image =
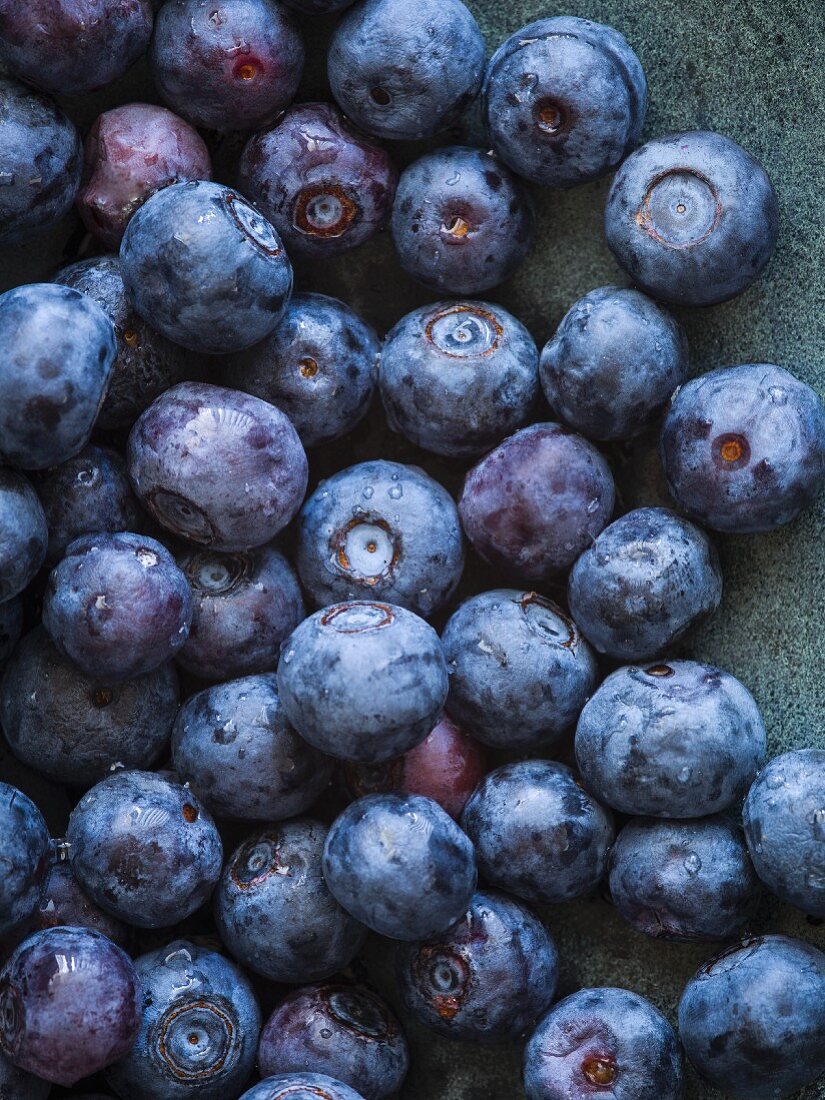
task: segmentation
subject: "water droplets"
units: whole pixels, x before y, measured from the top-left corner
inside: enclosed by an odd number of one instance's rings
[[[702,862],[699,856],[694,852],[690,852],[683,861],[683,865],[686,871],[691,875],[697,874],[702,869]]]
[[[388,494],[392,499],[396,500],[401,498],[403,494],[403,489],[401,485],[394,485],[389,488]]]
[[[785,779],[783,775],[777,771],[773,771],[768,774],[765,781],[767,786],[771,789],[777,789],[785,784]]]
[[[369,500],[374,496],[374,487],[368,485],[363,488],[362,495],[364,499]]]
[[[785,405],[788,399],[786,390],[781,386],[773,386],[768,389],[768,394],[772,403],[778,405]]]
[[[690,767],[684,765],[677,774],[677,779],[679,783],[684,784],[688,783],[691,778],[692,772]]]

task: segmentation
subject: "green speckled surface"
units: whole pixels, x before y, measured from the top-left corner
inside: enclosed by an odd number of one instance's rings
[[[522,0],[473,0],[491,49],[525,22],[544,16],[571,13],[610,23],[624,33],[641,58],[649,80],[650,102],[645,137],[682,128],[714,128],[737,140],[762,161],[778,189],[781,208],[780,246],[764,277],[741,298],[716,308],[680,312],[690,337],[693,371],[745,361],[776,361],[825,393],[825,295],[822,181],[825,164],[825,91],[821,0],[599,0],[561,4]],[[770,536],[720,539],[727,589],[721,612],[686,648],[686,652],[728,668],[749,686],[766,715],[771,754],[806,745],[825,745],[825,553],[825,500],[815,512]],[[493,296],[522,318],[542,343],[570,304],[585,291],[610,282],[627,283],[605,248],[600,215],[609,180],[565,193],[537,192],[540,230],[534,253],[511,283]],[[672,1018],[683,983],[711,951],[704,947],[658,944],[628,930],[605,901],[594,899],[545,911],[563,959],[562,993],[587,984],[626,985],[649,997]],[[519,1049],[467,1049],[413,1030],[413,1065],[403,1100],[520,1100]],[[298,272],[300,286],[343,296],[384,330],[410,308],[427,300],[396,268],[386,236],[346,259]],[[664,499],[655,454],[643,444],[632,451],[612,454],[627,507]],[[0,288],[51,277],[59,260],[59,242],[0,255]],[[120,101],[155,98],[144,70],[138,69],[113,89],[65,106],[80,125],[87,126],[99,111]],[[753,929],[798,935],[825,947],[825,931],[789,908],[765,900]],[[316,462],[316,470],[385,451],[388,437],[378,422],[368,438]],[[324,19],[306,28],[317,53],[308,70],[304,98],[324,95],[320,47],[331,23]],[[391,948],[377,943],[367,955],[367,975],[390,993]],[[711,1100],[719,1095],[690,1075],[687,1100]],[[825,1083],[799,1094],[800,1100],[825,1100]],[[420,462],[422,457],[394,444],[393,455]],[[20,770],[0,757],[0,773],[11,778]],[[65,795],[52,804],[55,820],[65,814]],[[217,161],[231,162],[233,143],[228,141]],[[37,798],[43,785],[30,776],[25,784]],[[454,488],[458,470],[440,471]]]

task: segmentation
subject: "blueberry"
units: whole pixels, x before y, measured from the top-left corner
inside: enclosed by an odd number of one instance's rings
[[[284,113],[272,129],[253,135],[244,149],[239,164],[239,188],[276,228],[291,254],[319,259],[342,253],[361,244],[385,226],[388,219],[399,176],[386,150],[356,130],[333,105],[322,103],[297,104]]]
[[[25,764],[59,783],[87,785],[105,777],[116,767],[151,768],[167,747],[179,700],[178,683],[173,664],[167,663],[139,677],[119,683],[85,675],[74,663],[60,653],[42,628],[37,627],[24,638],[10,660],[0,686],[0,719],[9,747]]]
[[[46,516],[37,494],[29,481],[22,475],[12,470],[0,468],[0,606],[20,594],[35,576],[44,562],[49,536]]]
[[[147,771],[119,771],[95,785],[81,800],[70,816],[67,836],[72,867],[82,887],[102,909],[140,928],[165,927],[188,917],[208,899],[221,873],[222,845],[214,823],[188,787]]]
[[[460,146],[450,146],[422,156],[402,173],[393,206],[391,228],[399,262],[406,273],[431,290],[448,295],[475,296],[507,280],[525,258],[534,240],[535,220],[531,200],[519,181],[503,164],[481,150]],[[419,4],[409,9],[418,15]]]
[[[534,424],[512,435],[478,463],[467,476],[458,507],[464,529],[476,552],[491,564],[536,582],[566,569],[588,548],[610,520],[615,504],[615,488],[609,466],[597,449],[586,440],[555,423]]]
[[[825,1028],[825,954],[809,944],[780,934],[746,940],[705,964],[686,985],[679,1006],[679,1031],[688,1057],[702,1077],[729,1096],[749,1100],[778,1100],[813,1082],[825,1069],[825,1047],[821,1039]]]
[[[509,589],[498,589],[471,597],[461,605],[445,626],[442,642],[451,678],[447,709],[484,743],[499,748],[528,750],[557,747],[565,733],[571,729],[597,682],[598,672],[595,656],[573,621],[552,602],[535,593]]]
[[[173,763],[179,776],[192,784],[205,804],[216,816],[253,821],[276,821],[296,816],[310,809],[332,777],[333,763],[299,737],[287,722],[277,692],[275,675],[246,677],[210,687],[190,697],[178,713],[172,736]]]
[[[82,449],[90,435],[105,394],[116,351],[116,334],[107,316],[97,303],[73,288],[44,283],[19,286],[0,295],[0,344],[4,350],[0,371],[0,454],[10,463],[28,469],[42,469],[64,462]]]
[[[605,231],[612,253],[636,284],[657,298],[686,305],[713,305],[741,293],[755,280],[770,259],[776,245],[779,217],[777,197],[762,165],[732,140],[714,132],[692,131],[655,138],[633,153],[616,173],[605,207]]]
[[[38,808],[23,792],[5,782],[0,782],[0,860],[4,869],[0,882],[0,932],[5,933],[32,914],[38,903],[41,876],[46,868],[50,842],[48,828]]]
[[[203,139],[188,123],[163,107],[144,103],[130,103],[106,111],[95,120],[85,141],[84,171],[77,199],[78,211],[87,229],[108,249],[117,250],[128,222],[138,207],[157,190],[182,180],[209,180],[212,174],[210,157]]]
[[[146,1100],[222,1100],[238,1094],[250,1078],[262,1019],[250,982],[238,968],[217,953],[184,940],[176,940],[135,959],[135,966],[143,991],[143,1010],[139,1034],[129,1054],[106,1071],[108,1080],[118,1095]]]
[[[192,542],[227,551],[245,550],[269,542],[293,517],[302,503],[307,481],[307,460],[296,431],[286,416],[267,402],[243,393],[203,383],[188,382],[174,387],[156,400],[135,423],[129,438],[127,457],[130,479],[140,502],[164,528]]]
[[[428,938],[443,932],[462,916],[470,902],[478,880],[472,842],[436,802],[417,795],[378,794],[364,797],[351,804],[333,823],[324,848],[323,869],[328,888],[344,908],[373,931],[389,938],[409,941]]]
[[[206,0],[167,0],[157,16],[150,54],[152,74],[160,95],[171,108],[198,127],[222,131],[260,128],[276,117],[293,100],[303,71],[304,47],[300,34],[280,4],[272,0],[223,0],[219,9]]]
[[[563,421],[593,440],[626,440],[643,432],[688,374],[688,350],[684,329],[670,314],[638,291],[608,286],[587,293],[572,306],[541,354],[540,377],[548,403]]]
[[[57,1084],[69,1086],[112,1063],[128,1051],[138,1032],[141,1009],[141,987],[130,956],[98,932],[84,928],[63,926],[39,931],[18,945],[0,973],[0,1046],[15,1065]]]
[[[606,869],[608,850],[614,838],[612,815],[584,789],[569,766],[546,760],[530,760],[502,765],[484,778],[466,805],[460,822],[475,846],[480,874],[492,885],[526,900],[558,902],[586,895],[597,886]]]
[[[570,575],[568,594],[571,613],[588,641],[598,652],[619,660],[644,660],[666,653],[689,632],[716,611],[721,600],[723,581],[717,550],[702,530],[666,509],[645,507],[630,511],[607,527],[577,561]]]
[[[714,370],[685,384],[675,395],[662,429],[661,445],[664,468],[672,494],[681,507],[700,522],[715,530],[734,533],[766,532],[787,523],[812,504],[825,484],[825,406],[816,392],[782,368],[768,364],[749,364]]]
[[[224,944],[244,966],[273,981],[287,983],[323,981],[348,965],[363,946],[367,930],[336,901],[326,885],[322,871],[322,856],[327,830],[318,821],[303,818],[272,826],[245,839],[227,862],[215,896],[215,921]]]
[[[487,771],[486,755],[482,747],[445,713],[425,740],[402,756],[392,760],[370,764],[353,763],[346,766],[346,784],[355,799],[369,794],[392,793],[420,795],[434,800],[457,821],[470,796]]]
[[[279,1075],[265,1079],[243,1094],[240,1100],[367,1100],[362,1095],[344,1083],[329,1077],[325,1074],[306,1072],[303,1073]]]
[[[770,761],[754,781],[744,804],[744,824],[748,848],[759,878],[781,899],[816,917],[825,917],[825,750],[804,749],[781,755]]]
[[[297,294],[291,300],[283,319],[273,333],[259,344],[231,359],[224,372],[227,383],[276,405],[291,419],[305,447],[317,446],[346,434],[358,425],[367,413],[376,382],[379,342],[374,330],[343,302],[321,294]]]
[[[16,75],[44,91],[65,95],[75,95],[100,89],[121,77],[147,50],[153,25],[153,10],[150,0],[64,0],[29,0],[24,4],[11,0],[0,0],[0,60]]]
[[[724,940],[736,936],[753,914],[758,882],[740,828],[723,815],[718,815],[691,821],[658,820],[645,818],[632,819],[620,832],[611,852],[609,867],[610,895],[620,915],[637,930],[655,938],[680,941]]]
[[[379,381],[381,396],[390,426],[419,447],[449,457],[478,456],[527,422],[539,396],[537,346],[526,328],[502,307],[484,302],[441,302],[414,310],[397,323],[386,338],[381,355]]]
[[[192,599],[188,583],[169,552],[156,540],[129,532],[86,535],[71,543],[63,559],[51,572],[43,606],[43,624],[59,650],[75,662],[87,676],[116,682],[148,673],[170,659],[186,640],[192,616]]]
[[[51,1083],[17,1068],[0,1049],[0,1096],[12,1100],[47,1100],[52,1088]]]
[[[558,978],[558,952],[551,936],[530,909],[497,892],[479,892],[474,895],[465,915],[441,936],[399,948],[396,966],[401,999],[412,1017],[432,1030],[448,1038],[478,1043],[493,1043],[517,1038],[548,1008],[553,999]]]
[[[23,603],[20,596],[0,603],[0,671],[4,667],[21,637],[23,626]]]
[[[177,664],[202,680],[223,680],[276,670],[281,644],[305,617],[304,603],[295,571],[283,555],[270,545],[228,555],[208,550],[187,550],[177,560],[191,587],[193,603],[192,625],[185,644],[176,654]]]
[[[378,602],[354,601],[328,607],[305,620],[284,644],[278,669],[278,690],[286,716],[301,736],[320,750],[338,758],[373,762],[399,756],[424,740],[438,720],[448,693],[447,668],[437,634],[425,621],[401,607]]]
[[[470,10],[459,0],[419,0],[414,5],[405,0],[362,0],[339,21],[331,41],[328,56],[328,76],[333,95],[346,115],[366,131],[383,138],[407,140],[428,137],[451,126],[474,99],[480,87],[485,59],[485,47],[482,34]]]
[[[282,0],[285,6],[303,15],[324,15],[336,13],[350,6],[355,0]]]
[[[608,677],[585,706],[578,723],[575,742],[577,762],[586,783],[597,795],[622,813],[669,818],[700,818],[732,806],[743,798],[766,757],[766,729],[751,694],[735,677],[712,666],[691,661],[672,661],[666,664],[621,668]]]
[[[514,171],[537,184],[565,188],[600,177],[615,168],[639,141],[647,106],[646,79],[638,58],[618,30],[586,19],[564,16],[538,20],[518,30],[497,49],[487,69],[482,90],[484,117],[494,150]]]
[[[269,334],[282,318],[292,291],[292,268],[281,241],[271,224],[232,189],[206,180],[173,184],[156,193],[136,211],[127,225],[120,248],[122,277],[130,300],[143,319],[173,342],[203,354],[229,353],[249,347]]]
[[[646,999],[625,989],[609,988],[592,988],[581,990],[559,1002],[540,1022],[526,1048],[524,1059],[524,1083],[527,1100],[586,1100],[602,1094],[616,1100],[682,1100],[684,1085],[683,1059],[677,1036],[667,1019]]]
[[[82,162],[82,148],[79,136],[72,122],[51,100],[11,78],[0,76],[0,247],[22,242],[56,225],[71,208],[80,183]]]
[[[322,1072],[346,1084],[357,1086],[365,1100],[383,1100],[396,1094],[403,1084],[409,1065],[409,1054],[405,1035],[398,1020],[382,999],[364,987],[332,983],[293,991],[276,1007],[263,1028],[258,1053],[258,1064],[262,1078],[311,1070]]]
[[[446,605],[460,580],[464,564],[463,538],[455,502],[442,486],[418,468],[378,459],[350,467],[321,482],[302,510],[298,523],[297,566],[303,583],[315,605],[321,607],[347,599],[371,599],[389,601],[427,618]]]

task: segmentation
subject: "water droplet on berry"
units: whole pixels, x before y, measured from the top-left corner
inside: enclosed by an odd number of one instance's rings
[[[702,866],[701,860],[697,854],[691,851],[686,857],[683,862],[683,866],[687,870],[689,874],[693,875],[698,873]]]

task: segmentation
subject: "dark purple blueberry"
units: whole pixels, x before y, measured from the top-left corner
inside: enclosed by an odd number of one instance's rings
[[[158,189],[183,180],[211,180],[211,162],[206,145],[196,130],[172,112],[154,104],[130,103],[106,111],[95,120],[85,141],[84,171],[77,202],[78,211],[87,228],[108,249],[117,250],[128,222],[137,208]]]
[[[305,818],[278,824],[247,838],[235,851],[226,864],[215,895],[215,921],[224,944],[244,966],[272,981],[284,983],[301,983],[325,980],[349,965],[363,945],[368,930],[339,904],[327,888],[322,871],[322,857],[327,830],[320,822]]]
[[[35,576],[44,562],[49,536],[47,518],[37,494],[28,479],[15,471],[0,467],[0,605],[20,594]]]
[[[153,12],[150,0],[25,0],[0,0],[0,59],[15,75],[44,91],[64,95],[82,94],[102,88],[121,77],[147,50],[152,30]]]
[[[290,1073],[267,1078],[243,1094],[240,1100],[367,1100],[364,1096],[347,1085],[324,1074],[307,1072],[294,1074]]]
[[[529,195],[509,169],[483,150],[452,145],[425,155],[402,172],[393,206],[391,228],[399,261],[405,272],[431,290],[446,295],[476,296],[507,280],[526,257],[535,235],[535,215]]]
[[[262,1030],[258,1052],[258,1065],[262,1078],[311,1070],[321,1072],[357,1088],[365,1100],[385,1100],[396,1095],[403,1083],[409,1066],[409,1051],[402,1027],[391,1009],[374,993],[364,987],[331,983],[292,991],[273,1011]]]
[[[0,1049],[0,1096],[5,1100],[46,1100],[52,1089],[51,1083],[17,1068]],[[96,1100],[91,1098],[80,1098],[80,1100]]]
[[[355,0],[282,0],[283,4],[288,8],[304,15],[319,16],[326,15],[338,12],[350,6]]]
[[[21,636],[23,627],[23,604],[20,596],[0,603],[0,671],[11,655]]]
[[[281,645],[306,615],[296,573],[285,557],[272,546],[263,546],[252,550],[231,554],[199,549],[186,550],[177,560],[192,590],[193,616],[188,639],[176,656],[178,664],[201,680],[221,680],[276,671]]]
[[[73,124],[51,100],[9,77],[0,76],[0,247],[22,242],[56,225],[71,208],[80,183],[82,152],[80,138]],[[5,6],[0,0],[0,11]]]
[[[208,900],[221,872],[222,844],[213,821],[189,787],[148,771],[119,771],[92,787],[73,810],[68,825],[69,858],[80,885],[103,910],[139,928],[160,928],[184,920]]]
[[[5,933],[30,916],[37,906],[42,875],[46,867],[50,849],[50,838],[46,823],[38,808],[23,792],[8,784],[0,781],[0,865],[3,873],[0,879],[0,932]]]
[[[254,135],[245,147],[239,165],[238,187],[276,228],[290,253],[318,259],[339,254],[359,245],[384,227],[389,217],[399,176],[386,150],[356,130],[333,105],[322,103],[297,104],[284,113],[273,128]]]
[[[0,719],[7,741],[15,755],[30,767],[57,782],[84,786],[103,778],[118,767],[147,768],[154,766],[165,751],[179,703],[178,680],[171,662],[133,679],[118,683],[86,675],[57,650],[46,633],[39,625],[22,640],[9,662],[0,686]]]
[[[0,972],[0,1044],[5,1054],[19,1067],[66,1087],[96,1072],[126,1054],[137,1036],[141,1011],[141,986],[130,956],[98,932],[86,928],[61,926],[37,932],[19,945]]]
[[[465,531],[475,550],[488,562],[531,580],[540,580],[567,569],[588,548],[610,520],[614,508],[615,492],[612,474],[606,461],[591,443],[557,424],[545,423],[525,428],[505,440],[468,473],[459,503],[459,511]]]
[[[0,295],[0,346],[4,347],[0,369],[0,458],[25,469],[43,469],[63,462],[81,450],[89,438],[106,391],[117,348],[114,328],[99,304],[73,288],[41,283],[19,286]]]
[[[130,478],[140,501],[162,526],[181,537],[219,550],[242,551],[269,542],[294,517],[302,502],[308,478],[306,455],[293,425],[281,411],[257,397],[208,384],[189,382],[173,387],[154,402],[137,421],[129,437],[127,458]]]
[[[465,915],[442,935],[424,942],[400,946],[396,959],[397,973],[401,997],[408,1012],[421,1024],[446,1037],[473,1043],[489,1043],[517,1039],[552,1003],[558,979],[558,953],[553,939],[536,916],[528,908],[497,892],[476,892]]]
[[[210,0],[167,0],[157,15],[150,55],[153,78],[162,98],[174,110],[198,127],[220,131],[257,129],[272,121],[294,99],[304,66],[304,47],[300,34],[281,5],[273,0],[221,0],[219,5]]]
[[[728,533],[766,532],[789,522],[813,503],[825,484],[825,407],[817,392],[782,368],[771,364],[749,364],[714,370],[687,383],[675,395],[662,429],[661,448],[665,472],[673,497],[687,513],[709,528]]]

